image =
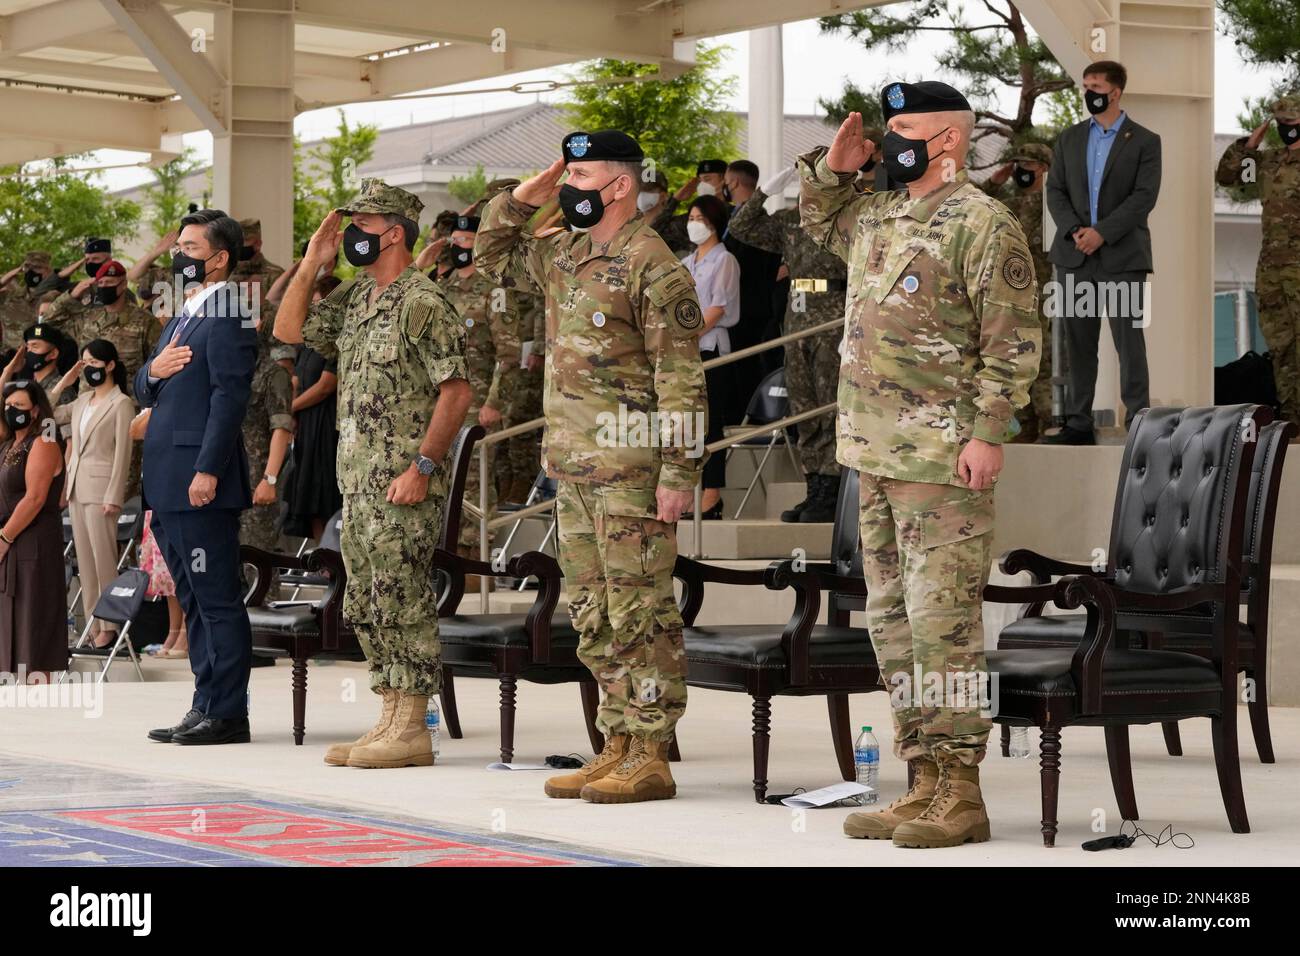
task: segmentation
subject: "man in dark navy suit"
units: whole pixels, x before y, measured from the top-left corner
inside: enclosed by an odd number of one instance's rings
[[[153,514],[151,527],[171,574],[186,617],[190,660],[196,684],[191,709],[177,726],[149,731],[152,740],[185,744],[248,743],[247,690],[251,656],[251,631],[242,599],[238,537],[241,511],[251,505],[247,458],[241,435],[257,353],[255,323],[237,285],[228,281],[244,240],[239,223],[219,210],[204,209],[185,216],[173,260],[173,293],[182,295],[150,361],[136,374],[135,391],[141,405],[153,408],[144,443],[143,490]]]

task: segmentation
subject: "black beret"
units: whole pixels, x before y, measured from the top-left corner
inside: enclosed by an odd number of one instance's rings
[[[726,161],[719,159],[708,159],[697,162],[696,174],[700,175],[713,173],[720,174],[725,174],[727,170],[728,166]]]
[[[36,340],[45,341],[61,349],[64,344],[64,336],[58,328],[46,323],[38,323],[23,330],[23,342]]]
[[[565,163],[576,161],[603,161],[607,160],[631,162],[639,162],[645,157],[642,149],[634,138],[619,130],[607,129],[593,132],[575,131],[565,136],[562,142],[562,149]]]
[[[903,82],[891,83],[882,90],[881,97],[884,121],[898,114],[972,110],[964,95],[948,84],[936,81],[925,81],[915,84]]]
[[[85,254],[98,253],[107,253],[111,252],[111,240],[106,238],[87,238],[84,248]]]
[[[461,215],[456,218],[454,225],[454,231],[466,231],[477,232],[481,221],[479,216],[467,215]]]

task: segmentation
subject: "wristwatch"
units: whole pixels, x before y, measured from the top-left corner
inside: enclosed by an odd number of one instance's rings
[[[423,476],[427,477],[432,475],[435,469],[435,461],[421,454],[416,457],[415,462],[418,472]]]
[[[269,474],[264,474],[264,479],[269,485],[273,487],[277,484],[278,476],[274,476]]]

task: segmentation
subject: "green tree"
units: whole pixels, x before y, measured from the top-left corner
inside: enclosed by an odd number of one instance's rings
[[[88,156],[76,155],[52,160],[0,167],[0,273],[20,264],[27,250],[42,249],[50,252],[56,267],[81,259],[87,236],[129,239],[137,234],[142,209],[137,203],[111,195],[97,182],[102,176],[96,171],[76,171],[72,163],[89,160]]]
[[[475,170],[464,177],[452,176],[448,183],[448,191],[451,196],[463,205],[473,204],[483,197],[486,191],[487,181],[483,164],[478,164]]]
[[[203,169],[203,164],[195,160],[196,150],[186,147],[179,156],[151,170],[155,180],[153,184],[144,186],[143,194],[149,205],[148,222],[153,233],[160,236],[178,227],[180,218],[188,211],[188,206],[192,198],[185,190],[186,179]],[[166,252],[160,261],[164,266],[170,264],[170,254]]]
[[[972,102],[983,134],[996,131],[1015,141],[1034,135],[1033,113],[1037,100],[1075,85],[1039,37],[1032,34],[1019,9],[1007,0],[984,0],[975,19],[969,18],[962,0],[917,0],[883,9],[871,8],[819,19],[823,34],[846,34],[860,41],[867,51],[903,52],[919,34],[937,32],[950,34],[951,45],[937,55],[938,70],[952,75],[956,84]],[[868,92],[848,81],[839,98],[818,101],[833,119],[872,103],[862,117],[868,125],[880,125],[879,90],[889,78],[883,78]],[[1005,116],[990,104],[1003,87],[1019,90],[1015,114]]]
[[[1293,0],[1219,0],[1219,26],[1226,35],[1233,39],[1239,54],[1245,62],[1259,66],[1274,66],[1282,68],[1285,74],[1283,88],[1300,85],[1300,5]]]
[[[306,157],[301,140],[295,135],[293,151],[293,190],[294,194],[293,213],[293,250],[296,258],[304,243],[312,236],[327,212],[325,202],[317,196],[317,190],[308,172],[306,165]]]
[[[339,109],[339,120],[336,134],[322,139],[309,155],[324,173],[323,180],[318,186],[318,192],[328,208],[336,208],[344,204],[356,191],[359,185],[359,168],[373,157],[378,131],[378,126],[366,124],[349,125],[346,115]]]
[[[736,77],[722,74],[719,69],[728,47],[697,45],[696,66],[669,80],[653,79],[659,69],[657,65],[602,59],[582,64],[574,78],[580,82],[571,89],[572,100],[564,105],[573,128],[592,130],[606,128],[620,129],[635,137],[648,157],[666,174],[674,188],[694,175],[698,160],[716,157],[730,159],[737,157],[740,122],[736,114],[718,109],[736,90]],[[626,77],[644,78],[633,82],[609,82]]]

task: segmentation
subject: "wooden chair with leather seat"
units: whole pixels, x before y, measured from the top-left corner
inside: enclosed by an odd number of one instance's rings
[[[343,616],[343,602],[346,585],[346,572],[340,551],[320,546],[301,555],[274,553],[245,545],[241,549],[241,562],[254,568],[257,579],[246,600],[254,647],[266,647],[290,656],[294,743],[301,746],[305,735],[305,711],[308,661],[312,658],[357,661],[366,659],[356,635]],[[482,426],[462,427],[449,453],[452,464],[449,496],[444,509],[441,548],[454,547],[458,533],[465,482],[475,443],[486,433]],[[315,602],[264,603],[275,568],[322,577],[326,582],[322,596]],[[444,688],[440,695],[443,719],[453,740],[462,737],[452,684],[444,667]]]
[[[872,646],[865,630],[847,626],[851,602],[840,604],[836,582],[856,574],[856,593],[865,595],[859,550],[857,473],[846,468],[841,479],[832,537],[832,560],[824,563],[780,561],[763,570],[731,569],[678,556],[674,574],[683,584],[680,606],[684,622],[689,686],[749,694],[752,700],[753,792],[758,803],[766,798],[772,698],[779,696],[826,696],[832,740],[841,777],[852,781],[855,772],[847,695],[883,690]],[[796,608],[785,625],[696,625],[708,584],[763,586],[777,590],[793,588]],[[822,590],[831,594],[827,625],[817,625]]]
[[[1241,784],[1237,734],[1239,618],[1248,491],[1258,436],[1272,415],[1262,406],[1240,405],[1184,409],[1157,408],[1141,411],[1131,425],[1120,473],[1105,571],[1097,572],[1021,552],[1003,565],[1010,573],[1032,566],[1038,575],[1065,574],[1058,582],[1024,587],[987,586],[984,600],[1008,603],[1053,601],[1060,609],[1086,608],[1082,634],[1074,647],[999,648],[986,654],[998,723],[1039,726],[1043,842],[1049,847],[1055,843],[1062,728],[1075,725],[1104,727],[1113,788],[1123,819],[1138,819],[1129,752],[1129,725],[1209,717],[1220,791],[1233,832],[1248,832],[1249,826]],[[1205,621],[1208,653],[1130,646],[1130,633],[1152,629],[1156,620],[1185,628],[1193,618]]]
[[[1242,601],[1246,608],[1246,620],[1238,625],[1238,666],[1255,687],[1247,706],[1257,752],[1261,763],[1274,763],[1267,707],[1267,656],[1272,543],[1285,456],[1296,425],[1277,420],[1260,431],[1251,469],[1246,504],[1247,521],[1242,562]],[[1212,618],[1205,613],[1145,614],[1135,608],[1127,617],[1143,627],[1128,634],[1131,646],[1162,647],[1208,655],[1211,651]],[[1000,631],[998,649],[1046,647],[1078,647],[1087,622],[1083,615],[1041,615],[1042,601],[1029,606],[1025,616]],[[1049,559],[1028,550],[1013,550],[1003,557],[1001,567],[1004,572],[1030,571],[1035,585],[1048,584],[1054,574],[1093,574],[1089,567]],[[1182,753],[1177,721],[1162,724],[1168,752],[1176,757]],[[1002,756],[1009,755],[1010,724],[1002,724]]]

